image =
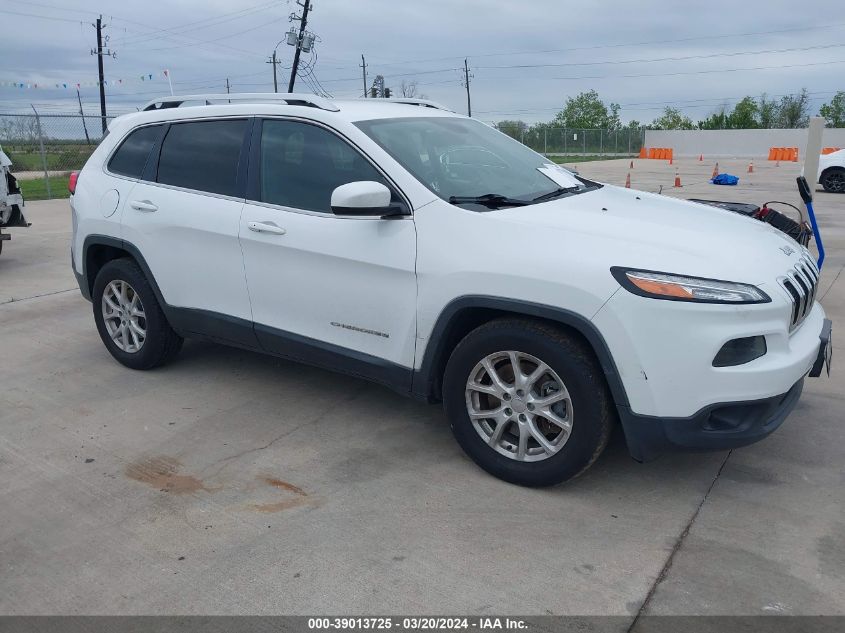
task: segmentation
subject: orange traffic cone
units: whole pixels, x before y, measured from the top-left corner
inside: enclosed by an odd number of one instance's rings
[[[718,176],[719,172],[719,167],[718,162],[716,162],[711,178],[711,179],[715,179]]]
[[[675,189],[676,188],[680,188],[682,187],[681,180],[678,169],[676,168],[674,184]]]
[[[628,173],[626,178],[625,187],[626,188],[631,188],[631,180],[630,173]]]
[[[673,157],[670,153],[669,160],[669,164],[670,166],[673,165]]]
[[[748,166],[747,173],[749,173],[749,174],[754,172],[753,163],[751,160]]]
[[[700,154],[699,161],[699,162],[703,162],[703,154]]]

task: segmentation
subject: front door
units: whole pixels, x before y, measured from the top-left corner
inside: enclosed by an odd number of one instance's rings
[[[369,160],[343,138],[321,126],[296,120],[266,119],[254,135],[250,178],[255,180],[241,218],[240,235],[256,333],[262,345],[270,351],[388,383],[409,387],[414,355],[416,300],[415,256],[416,248],[415,226],[411,217],[384,220],[379,217],[335,217],[330,208],[331,191],[343,184],[363,180],[383,182],[400,199],[396,189]]]

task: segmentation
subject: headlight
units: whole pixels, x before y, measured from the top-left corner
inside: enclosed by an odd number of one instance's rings
[[[662,272],[628,269],[612,266],[611,273],[624,288],[633,293],[641,296],[659,299],[705,303],[748,304],[766,303],[771,301],[770,297],[760,289],[752,285],[711,279],[676,275]]]

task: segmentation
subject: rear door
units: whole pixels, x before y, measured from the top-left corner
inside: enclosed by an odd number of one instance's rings
[[[333,214],[329,203],[333,189],[345,183],[365,180],[381,182],[393,191],[395,201],[405,201],[393,183],[358,149],[334,131],[315,123],[290,119],[269,119],[257,122],[252,143],[248,197],[239,230],[257,334],[263,346],[272,351],[391,383],[409,381],[414,355],[416,297],[416,233],[412,216],[386,220],[379,217],[340,217]]]
[[[175,325],[180,328],[246,344],[254,340],[251,330],[251,313],[238,237],[240,217],[243,208],[246,152],[252,120],[248,118],[177,122],[170,124],[147,166],[143,178],[130,192],[123,218],[125,239],[140,250],[168,305],[178,321]]]

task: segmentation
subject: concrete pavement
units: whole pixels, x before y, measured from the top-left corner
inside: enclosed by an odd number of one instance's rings
[[[132,372],[113,361],[97,337],[89,304],[79,295],[69,265],[70,216],[66,200],[28,204],[29,229],[16,230],[0,256],[0,482],[0,614],[325,613],[615,614],[680,614],[845,613],[845,565],[843,369],[835,366],[831,379],[809,381],[799,408],[774,436],[753,447],[725,453],[668,456],[644,466],[630,461],[620,435],[585,477],[550,490],[529,490],[502,483],[476,468],[457,448],[440,408],[407,400],[381,387],[328,372],[238,350],[188,341],[178,361],[154,372]],[[844,196],[817,195],[830,257],[823,275],[823,304],[836,323],[845,317],[845,281],[837,277],[845,264]],[[755,181],[734,189],[691,184],[704,166],[682,164],[691,186],[666,194],[734,199],[798,201],[789,174],[758,166]],[[633,183],[651,191],[674,173],[655,161],[637,161]],[[582,164],[582,175],[624,182],[628,160]]]

